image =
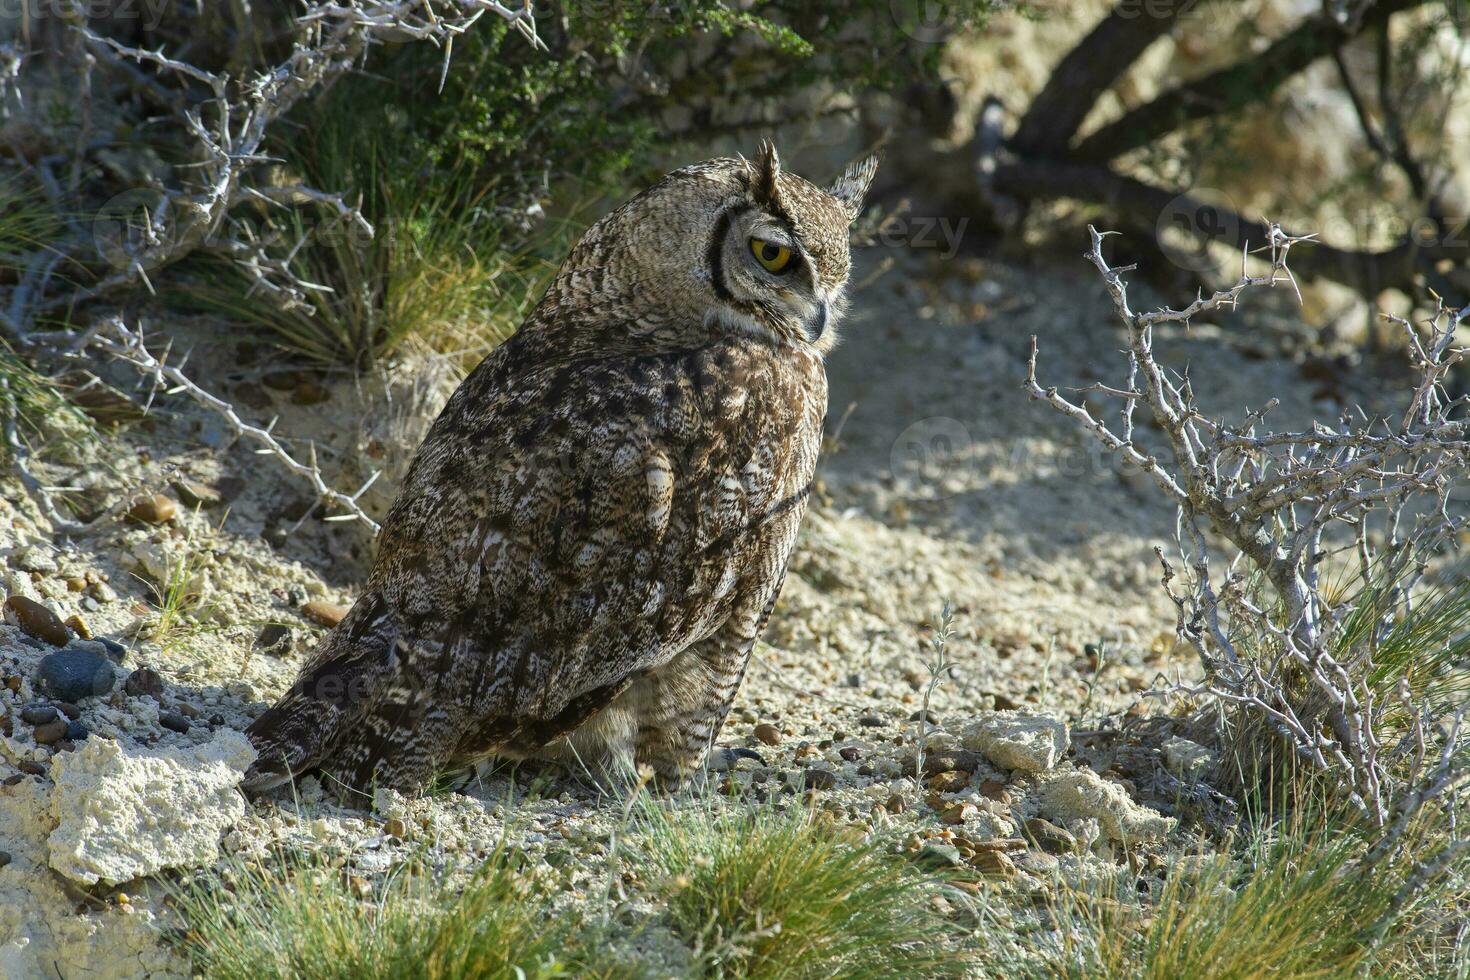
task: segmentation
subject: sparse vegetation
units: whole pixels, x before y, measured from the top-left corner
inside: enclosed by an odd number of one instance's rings
[[[421,865],[406,867],[368,891],[344,871],[276,853],[270,862],[229,866],[221,878],[209,878],[175,890],[175,899],[190,926],[180,945],[201,975],[216,980],[360,980],[503,980],[549,980],[556,977],[632,977],[625,967],[606,965],[613,958],[584,932],[576,912],[554,909],[548,892],[533,874],[513,869],[512,854],[502,849],[460,881]]]
[[[696,805],[678,808],[646,807],[633,850],[633,866],[666,905],[674,929],[694,950],[709,976],[780,978],[831,977],[857,978],[962,976],[971,955],[946,935],[945,919],[934,910],[935,883],[863,839],[861,829],[842,830],[802,807],[721,809]]]
[[[1387,865],[1370,860],[1372,837],[1356,818],[1338,819],[1319,808],[1321,797],[1312,802],[1298,797],[1282,819],[1267,818],[1219,850],[1173,855],[1168,877],[1156,894],[1140,893],[1130,874],[1092,887],[1068,887],[1046,911],[1051,927],[1040,938],[1032,931],[1024,941],[995,929],[980,942],[987,965],[999,975],[1027,977],[1106,977],[1121,980],[1168,980],[1180,977],[1233,980],[1264,976],[1298,978],[1456,976],[1457,924],[1468,896],[1464,874],[1426,889],[1406,889],[1414,877],[1414,860],[1405,853]]]

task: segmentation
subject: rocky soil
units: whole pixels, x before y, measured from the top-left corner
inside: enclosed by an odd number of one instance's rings
[[[1083,267],[1024,269],[973,260],[899,256],[896,268],[863,284],[832,366],[831,442],[785,593],[722,739],[763,755],[688,792],[735,804],[813,805],[902,852],[965,869],[954,902],[988,902],[996,914],[1033,922],[1036,899],[1066,880],[1130,876],[1146,884],[1172,852],[1199,846],[1198,821],[1227,805],[1196,778],[1210,760],[1146,693],[1192,663],[1176,648],[1151,549],[1169,541],[1173,516],[1144,484],[1123,476],[1064,421],[1020,393],[1029,336],[1040,335],[1043,383],[1077,386],[1121,371],[1120,340],[1104,297]],[[248,804],[234,788],[253,753],[239,731],[288,684],[298,663],[351,600],[371,547],[358,525],[320,522],[301,483],[183,398],[159,396],[149,417],[47,466],[45,474],[92,521],[83,533],[57,536],[13,481],[0,500],[5,625],[0,626],[0,975],[124,977],[187,975],[188,967],[164,942],[178,923],[163,886],[240,855],[270,856],[279,845],[318,851],[349,868],[367,889],[409,855],[429,852],[444,866],[468,865],[502,840],[559,874],[571,902],[601,895],[609,837],[624,806],[569,773],[536,785],[525,772],[490,772],[462,790],[411,800],[388,794],[344,808],[308,779],[295,792]],[[406,371],[384,383],[309,376],[196,323],[178,325],[197,345],[190,373],[262,421],[275,414],[297,450],[312,439],[325,468],[345,487],[385,461],[399,464],[450,387],[444,373]],[[1299,421],[1337,394],[1302,380],[1300,366],[1268,355],[1274,303],[1221,329],[1205,325],[1159,338],[1174,364],[1192,363],[1203,400],[1228,411],[1280,395],[1279,423]],[[947,672],[934,676],[935,620],[946,601],[953,608]],[[387,501],[391,471],[373,505]]]

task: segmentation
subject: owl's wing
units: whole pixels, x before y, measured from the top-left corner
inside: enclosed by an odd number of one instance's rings
[[[361,710],[341,713],[337,725],[361,723],[374,730],[429,726],[445,704],[456,707],[444,737],[499,742],[526,732],[561,734],[601,707],[636,672],[655,667],[719,624],[742,568],[741,556],[761,490],[779,477],[756,465],[763,424],[736,424],[701,392],[698,379],[674,356],[558,364],[508,384],[471,375],[432,429],[383,528],[378,561],[362,604],[372,597],[395,639],[391,653],[333,643],[307,668],[315,679],[339,673],[361,679],[365,663],[385,665],[372,683],[360,683]]]

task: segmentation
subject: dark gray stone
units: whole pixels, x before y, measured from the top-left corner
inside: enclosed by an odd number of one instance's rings
[[[263,627],[257,637],[256,642],[257,647],[268,654],[285,657],[291,653],[294,645],[294,635],[291,629],[286,625],[277,623],[270,623]]]
[[[48,723],[57,719],[58,711],[53,705],[32,705],[21,709],[21,717],[23,721],[34,726]]]
[[[42,658],[38,672],[38,680],[43,691],[53,699],[66,702],[76,702],[86,697],[104,695],[112,690],[116,682],[115,667],[109,658],[91,650],[67,648]]]
[[[161,700],[164,690],[164,682],[161,676],[155,671],[149,668],[140,668],[131,672],[124,683],[124,692],[130,696],[135,697],[150,696],[156,700]]]
[[[161,712],[159,718],[159,722],[162,727],[178,733],[187,733],[190,727],[190,720],[181,714],[174,712]]]

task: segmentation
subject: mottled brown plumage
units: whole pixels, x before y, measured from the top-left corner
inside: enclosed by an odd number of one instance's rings
[[[774,148],[766,143],[755,161],[717,159],[677,170],[588,229],[521,330],[483,361],[456,391],[425,439],[383,527],[377,561],[361,598],[305,665],[295,686],[248,730],[261,755],[245,784],[258,791],[314,769],[357,789],[419,789],[439,770],[468,766],[486,757],[571,756],[602,767],[644,762],[668,779],[699,765],[713,742],[779,591],[813,478],[827,401],[824,366],[849,269],[847,232],[875,168],[871,160],[850,170],[827,192],[781,170]]]

